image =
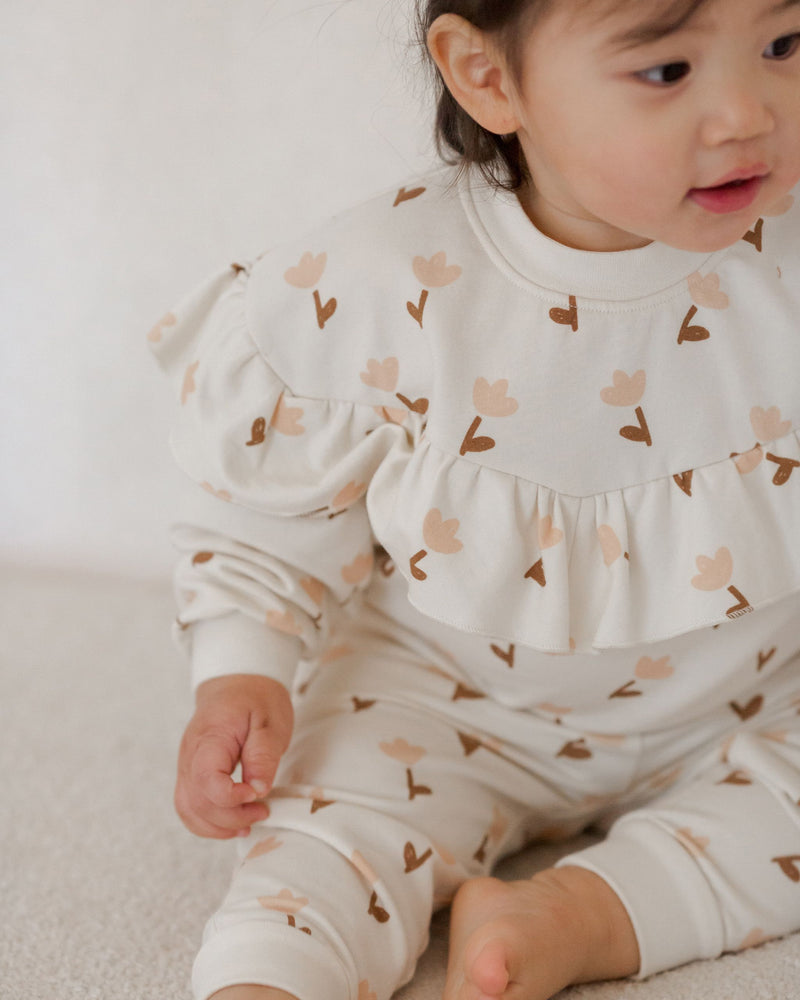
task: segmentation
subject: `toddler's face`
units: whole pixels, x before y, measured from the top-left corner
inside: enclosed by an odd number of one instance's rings
[[[518,134],[535,182],[520,198],[533,221],[550,236],[569,245],[596,250],[628,249],[656,239],[682,249],[711,252],[737,242],[760,216],[785,197],[800,179],[800,0],[709,0],[678,28],[665,33],[656,16],[670,5],[660,0],[646,0],[632,4],[606,4],[610,12],[600,17],[591,4],[561,3],[535,27],[524,47],[522,80],[514,97]]]

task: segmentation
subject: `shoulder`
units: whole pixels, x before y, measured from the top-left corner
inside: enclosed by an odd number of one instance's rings
[[[247,288],[247,323],[258,349],[293,390],[302,395],[329,395],[333,385],[348,398],[358,397],[363,385],[360,375],[368,361],[395,358],[413,368],[427,366],[428,349],[423,333],[425,303],[419,303],[425,289],[444,288],[462,274],[459,260],[467,246],[475,243],[451,169],[439,170],[389,189],[337,215],[301,237],[275,247],[259,257],[252,266]]]

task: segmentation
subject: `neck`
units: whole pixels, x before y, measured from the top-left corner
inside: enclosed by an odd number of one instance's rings
[[[583,217],[572,214],[538,192],[530,181],[518,193],[518,198],[528,218],[539,231],[562,245],[576,249],[595,252],[615,252],[642,248],[652,241],[610,226],[601,220],[591,217]]]

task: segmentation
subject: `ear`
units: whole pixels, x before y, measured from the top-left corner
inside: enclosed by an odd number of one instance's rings
[[[509,69],[486,33],[480,31],[465,19],[453,14],[443,14],[434,21],[427,34],[428,48],[452,96],[470,116],[487,131],[498,134],[511,134],[521,126],[514,110],[514,88]]]

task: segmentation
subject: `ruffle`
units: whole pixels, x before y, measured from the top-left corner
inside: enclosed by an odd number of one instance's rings
[[[790,540],[800,538],[800,435],[793,431],[748,453],[677,475],[590,497],[572,497],[445,453],[424,439],[415,451],[397,449],[378,470],[367,502],[373,528],[407,581],[409,601],[424,614],[463,631],[507,639],[549,653],[589,652],[654,642],[735,619],[800,590],[800,551]]]
[[[416,414],[396,415],[379,406],[295,395],[261,353],[248,328],[245,303],[248,266],[236,265],[204,284],[158,324],[150,338],[156,358],[173,378],[178,404],[170,435],[174,457],[182,470],[206,490],[221,499],[255,511],[283,517],[338,515],[362,498],[376,469],[395,441],[419,437],[421,422]]]
[[[301,574],[321,580],[340,602],[368,587],[376,541],[385,548],[408,584],[408,599],[422,614],[460,630],[503,639],[545,652],[566,653],[631,647],[731,621],[800,590],[800,488],[800,432],[794,429],[741,454],[675,475],[589,496],[572,496],[441,450],[428,438],[423,417],[410,412],[399,418],[377,404],[296,395],[267,362],[248,329],[245,304],[247,268],[237,266],[210,280],[158,325],[151,338],[156,355],[173,377],[179,405],[170,440],[178,465],[210,494],[273,520],[270,536],[278,558],[299,572],[281,597],[303,603]]]

